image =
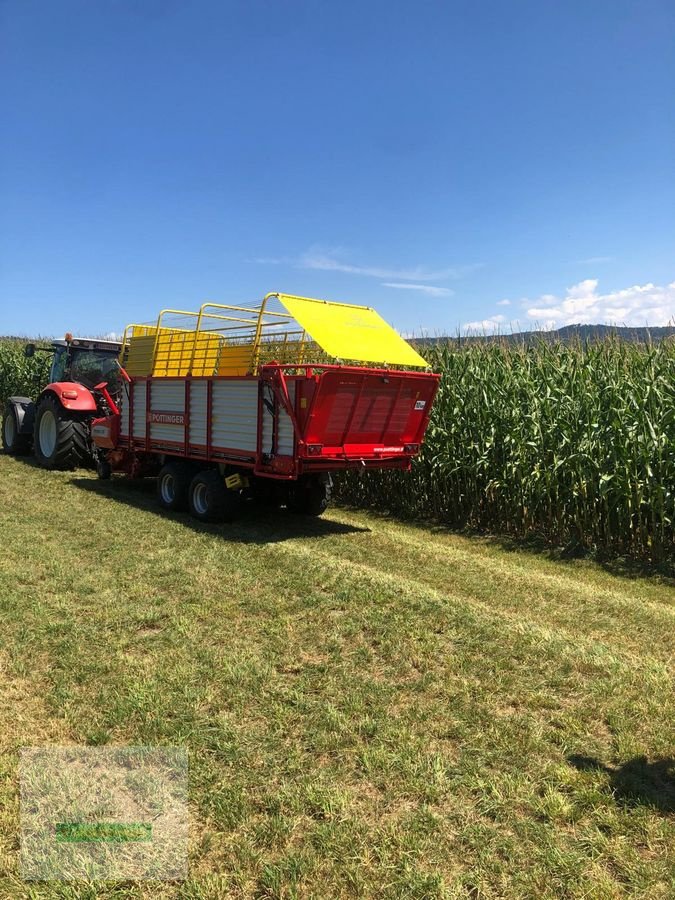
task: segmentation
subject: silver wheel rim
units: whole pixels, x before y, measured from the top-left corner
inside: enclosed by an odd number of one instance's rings
[[[14,445],[16,433],[16,426],[14,421],[14,417],[10,412],[5,416],[4,425],[4,433],[6,446],[11,449]]]
[[[160,491],[161,497],[164,503],[169,504],[175,500],[176,490],[175,479],[172,473],[165,473],[161,479],[160,484]]]
[[[57,424],[55,414],[50,410],[46,410],[41,417],[39,429],[39,440],[41,453],[46,458],[51,457],[55,450],[57,441]]]
[[[196,512],[201,515],[205,515],[208,511],[207,488],[203,483],[198,483],[193,490],[193,506]]]

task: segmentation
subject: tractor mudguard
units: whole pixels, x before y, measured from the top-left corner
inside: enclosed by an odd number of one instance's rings
[[[8,398],[7,403],[13,407],[19,434],[27,434],[32,435],[35,415],[35,403],[29,398],[18,396],[13,396]]]
[[[43,396],[48,392],[54,394],[60,405],[65,409],[78,412],[96,412],[97,408],[95,400],[90,390],[79,383],[67,382],[55,382],[46,386],[42,392],[41,396]]]

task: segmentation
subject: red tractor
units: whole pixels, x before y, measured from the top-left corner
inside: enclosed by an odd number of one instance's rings
[[[119,382],[119,367],[118,360],[121,344],[115,341],[81,338],[73,338],[68,333],[64,340],[53,340],[51,347],[39,347],[31,343],[26,345],[25,352],[28,358],[40,351],[54,353],[48,383],[35,400],[18,396],[10,397],[6,403],[2,431],[3,447],[11,455],[25,455],[32,449],[40,465],[48,469],[71,469],[77,466],[91,464],[95,459],[90,436],[90,426],[93,419],[109,413],[105,390],[100,390],[105,382],[113,395]]]

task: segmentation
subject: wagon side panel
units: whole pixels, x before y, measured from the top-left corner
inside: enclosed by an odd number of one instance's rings
[[[213,451],[235,450],[254,456],[257,448],[258,402],[258,379],[225,379],[213,379],[212,396],[211,429],[211,445]]]
[[[185,379],[163,378],[151,380],[150,397],[150,409],[149,424],[151,445],[157,443],[164,446],[173,445],[184,448],[185,384]]]
[[[208,381],[197,378],[190,383],[189,398],[189,445],[199,451],[206,451],[207,445],[208,386]]]
[[[295,450],[295,435],[293,425],[289,416],[284,408],[277,402],[272,410],[264,403],[262,407],[262,452],[266,455],[284,456],[292,457]],[[289,379],[287,386],[291,407],[295,407],[296,382]]]

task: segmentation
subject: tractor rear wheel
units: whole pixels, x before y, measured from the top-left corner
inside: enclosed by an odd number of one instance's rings
[[[332,483],[330,479],[313,476],[299,481],[292,486],[287,506],[290,512],[317,517],[324,513],[330,502],[332,490]]]
[[[11,455],[24,455],[29,452],[31,444],[31,439],[30,435],[20,433],[15,408],[11,403],[7,403],[5,409],[2,427],[2,441],[5,452]]]
[[[229,489],[225,485],[223,477],[217,469],[210,469],[198,472],[191,481],[189,491],[189,510],[194,517],[203,522],[213,522],[232,521],[239,509],[242,497],[238,491]]]
[[[157,497],[160,505],[165,509],[172,511],[182,511],[188,509],[188,496],[191,479],[194,473],[193,468],[181,461],[174,460],[164,464],[157,477]]]
[[[79,418],[65,410],[54,396],[49,394],[40,401],[36,414],[34,432],[34,451],[39,464],[44,468],[65,470],[89,464],[91,460],[88,443],[88,430],[86,420]]]

